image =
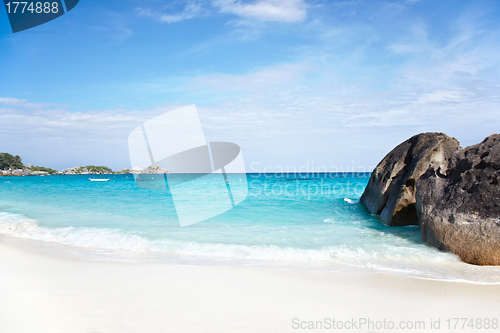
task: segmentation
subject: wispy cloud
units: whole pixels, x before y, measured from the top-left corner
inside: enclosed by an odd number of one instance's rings
[[[0,97],[0,106],[5,108],[6,107],[28,108],[35,109],[41,109],[51,104],[46,103],[31,103],[24,99],[20,99],[9,97]]]
[[[403,37],[397,42],[390,45],[389,48],[393,51],[400,54],[414,53],[419,52],[424,52],[429,50],[430,42],[428,41],[427,32],[425,25],[422,21],[418,23],[413,25],[412,28],[411,34],[408,34]]]
[[[264,21],[287,22],[299,22],[305,20],[307,13],[307,8],[306,3],[302,0],[263,0],[250,3],[243,3],[237,0],[214,0],[213,5],[218,8],[221,12],[233,14],[245,18],[254,19]]]
[[[18,154],[25,158],[25,163],[40,164],[55,168],[65,168],[75,166],[75,164],[108,164],[116,169],[128,167],[128,156],[127,139],[130,132],[145,121],[176,106],[161,106],[156,108],[137,111],[124,109],[98,110],[83,112],[71,112],[72,110],[62,105],[32,102],[25,100],[9,97],[0,97],[0,139],[2,151]],[[109,160],[109,156],[113,156],[113,160]]]
[[[160,70],[151,76],[134,75],[134,81],[106,83],[105,89],[119,91],[111,96],[137,96],[151,105],[167,100],[184,104],[197,103],[208,140],[232,141],[241,145],[247,162],[258,161],[269,164],[301,165],[302,161],[313,158],[319,163],[346,164],[356,157],[356,163],[375,163],[390,149],[413,134],[426,131],[443,131],[458,138],[464,145],[475,143],[500,128],[499,110],[500,106],[500,30],[488,14],[472,15],[468,7],[451,13],[444,24],[434,13],[409,9],[415,1],[400,2],[324,1],[253,1],[217,0],[212,2],[175,2],[157,9],[141,9],[138,13],[166,23],[175,23],[206,15],[217,28],[206,34],[206,38],[192,53],[203,49],[203,56],[183,53],[182,58],[188,66],[174,73]],[[122,168],[127,166],[126,138],[130,130],[151,117],[167,110],[170,106],[140,110],[120,109],[73,112],[71,106],[51,105],[5,97],[0,99],[0,142],[15,153],[30,150],[32,157],[52,149],[52,156],[61,155],[72,162],[98,156],[103,162],[111,155]],[[241,44],[237,30],[262,33],[257,43],[248,43],[243,52],[234,52]]]
[[[299,22],[304,20],[307,15],[307,6],[304,0],[266,0],[254,1],[250,3],[237,0],[215,0],[210,3],[197,0],[185,0],[180,9],[172,4],[162,6],[158,8],[144,7],[137,8],[137,14],[141,16],[152,17],[161,22],[168,23],[174,23],[218,13],[231,14],[244,19],[249,20],[273,22]]]
[[[169,6],[165,6],[159,9],[145,8],[138,8],[137,11],[138,15],[142,16],[151,17],[161,22],[168,23],[174,23],[192,19],[198,17],[206,15],[208,11],[203,5],[203,2],[197,1],[187,1],[181,10],[177,11]]]
[[[359,1],[336,2],[333,9],[326,4],[316,6],[314,10],[335,10],[339,22],[328,21],[320,16],[302,25],[312,39],[311,44],[297,52],[295,61],[262,67],[240,74],[222,72],[199,74],[183,81],[182,91],[194,97],[203,94],[210,97],[211,106],[201,107],[212,116],[206,118],[211,135],[233,138],[234,142],[246,141],[250,145],[267,147],[278,141],[294,147],[297,155],[301,145],[324,146],[326,142],[338,140],[341,132],[344,138],[363,138],[368,141],[378,138],[381,154],[409,136],[424,131],[444,131],[461,139],[466,144],[475,142],[499,128],[498,110],[500,106],[500,81],[498,77],[500,66],[499,30],[482,28],[483,16],[465,13],[448,20],[443,31],[436,32],[435,23],[426,16],[410,15],[409,9],[416,0],[392,6],[386,2],[365,9]],[[257,2],[248,3],[229,0],[218,0],[213,3],[221,11],[257,20]],[[302,7],[300,2],[280,2],[285,5]],[[359,145],[370,146],[371,141]],[[265,2],[277,6],[278,2]],[[305,6],[303,15],[308,14]]]
[[[239,74],[213,73],[191,78],[191,86],[186,88],[207,90],[225,92],[260,93],[264,91],[269,91],[269,89],[279,89],[285,86],[290,86],[294,82],[298,83],[303,73],[307,72],[308,65],[304,63],[286,63],[257,69],[244,74]]]
[[[128,19],[125,15],[116,13],[111,11],[106,11],[106,13],[98,13],[99,19],[94,19],[92,23],[88,27],[88,29],[98,32],[104,35],[110,35],[114,42],[119,44],[124,42],[128,40],[133,34],[133,30],[129,26]]]

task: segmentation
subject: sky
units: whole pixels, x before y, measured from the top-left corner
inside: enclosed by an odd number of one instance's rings
[[[430,131],[443,132],[458,139],[463,147],[478,143],[491,133],[500,133],[500,1],[425,0],[347,1],[301,0],[178,0],[82,0],[72,11],[50,22],[22,32],[12,33],[6,11],[0,7],[0,151],[22,156],[24,163],[62,169],[82,165],[105,165],[117,170],[130,167],[127,139],[132,130],[147,120],[171,110],[193,104],[197,107],[207,141],[228,141],[240,145],[248,172],[294,170],[369,171],[396,145],[416,134]]]

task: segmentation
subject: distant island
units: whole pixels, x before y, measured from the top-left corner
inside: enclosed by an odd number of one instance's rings
[[[8,153],[0,153],[0,176],[26,176],[49,175],[86,175],[109,174],[167,174],[171,173],[155,164],[145,169],[142,169],[135,167],[131,169],[127,168],[120,171],[114,171],[110,168],[105,166],[96,166],[90,165],[84,166],[80,166],[69,168],[59,171],[48,167],[36,166],[29,164],[25,166],[22,162],[22,158],[18,155],[12,155]]]

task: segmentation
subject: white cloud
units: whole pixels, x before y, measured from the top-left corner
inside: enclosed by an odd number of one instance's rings
[[[288,86],[294,82],[298,82],[302,76],[308,69],[308,65],[304,63],[293,64],[287,63],[257,69],[251,72],[243,74],[233,74],[217,73],[209,74],[192,78],[191,89],[200,89],[216,91],[232,92],[236,91],[241,92],[258,92],[269,91],[269,89],[276,89],[283,85]]]
[[[500,79],[493,77],[489,81],[485,75],[485,70],[496,64],[498,60],[472,62],[479,57],[465,54],[462,50],[451,50],[444,52],[434,48],[436,54],[431,56],[429,61],[424,61],[419,57],[410,59],[390,75],[384,76],[383,88],[377,86],[378,80],[364,82],[350,79],[346,74],[352,72],[348,67],[345,72],[336,72],[335,66],[318,56],[296,64],[291,63],[271,66],[240,75],[220,73],[194,77],[188,87],[194,91],[201,90],[210,95],[218,95],[217,106],[204,107],[207,135],[219,139],[242,143],[253,161],[280,161],[286,165],[297,164],[297,160],[314,157],[318,163],[326,163],[334,157],[338,164],[349,162],[349,156],[355,156],[353,149],[364,157],[358,157],[355,163],[374,163],[380,158],[397,144],[415,134],[428,131],[441,131],[456,137],[465,145],[476,143],[500,128],[498,113],[500,105],[500,96],[496,92],[500,87]],[[358,63],[354,62],[348,66],[357,67]]]
[[[373,164],[398,143],[417,133],[427,131],[442,131],[459,139],[464,145],[478,142],[499,128],[500,90],[500,51],[497,31],[483,31],[473,22],[436,37],[430,31],[429,22],[413,20],[413,27],[404,22],[394,34],[360,20],[353,24],[322,23],[315,31],[312,23],[301,25],[309,34],[323,37],[298,50],[288,62],[254,69],[244,73],[216,72],[178,77],[162,77],[152,81],[130,84],[128,92],[161,100],[168,96],[188,104],[197,100],[207,139],[236,142],[241,145],[247,162],[258,161],[264,164],[300,165],[309,159],[315,159],[318,164],[349,164],[356,157],[356,163]],[[142,111],[126,110],[101,110],[82,113],[69,111],[62,106],[46,105],[7,97],[0,99],[0,141],[5,148],[20,148],[15,153],[24,156],[23,149],[32,155],[63,156],[71,165],[99,157],[104,165],[111,157],[120,168],[127,167],[126,137],[134,127],[167,109],[161,108]],[[299,1],[267,1],[247,2],[227,0],[217,0],[214,8],[246,19],[288,22],[302,21],[307,14],[305,4]],[[204,9],[184,7],[179,13],[159,14],[145,11],[143,15],[169,16],[163,22],[177,22],[200,14]]]
[[[350,158],[356,158],[356,163],[375,163],[397,144],[415,134],[427,131],[441,131],[456,137],[465,145],[476,143],[500,128],[500,96],[498,31],[481,29],[478,21],[458,19],[453,21],[446,32],[433,33],[432,20],[414,16],[404,16],[404,8],[382,8],[378,13],[361,12],[356,15],[371,15],[364,21],[350,15],[341,23],[311,20],[302,26],[314,39],[291,57],[296,60],[257,69],[244,73],[209,73],[184,78],[181,89],[184,95],[209,103],[198,105],[208,138],[214,140],[232,141],[242,145],[246,160],[274,164],[297,165],[313,157],[316,162],[326,164],[333,160],[338,164],[350,163]],[[242,2],[229,0],[219,0],[214,3],[221,11],[256,20],[265,11],[256,5],[264,2]],[[393,14],[389,32],[386,25],[385,10],[392,10]],[[384,23],[384,28],[371,23],[375,15]],[[265,2],[276,6],[290,3]]]
[[[161,15],[159,19],[164,22],[171,23],[182,21],[194,18],[198,16],[202,13],[202,7],[198,4],[194,3],[190,3],[192,4],[188,4],[185,8],[184,11],[178,14],[171,15],[167,15],[165,14]]]
[[[139,8],[135,11],[141,16],[152,17],[161,22],[170,23],[175,23],[207,15],[215,9],[222,13],[232,14],[246,19],[250,19],[260,21],[287,22],[299,22],[305,20],[307,13],[307,6],[304,0],[262,0],[249,3],[244,3],[238,0],[213,0],[212,7],[208,6],[205,2],[196,0],[187,0],[182,10],[176,11],[172,5],[167,5],[160,8]]]
[[[40,109],[49,104],[44,103],[31,103],[26,100],[9,97],[0,97],[0,106],[4,106],[5,107],[9,106],[12,107],[31,108],[36,109]]]
[[[97,31],[99,35],[108,36],[112,38],[114,42],[119,44],[124,42],[128,40],[134,34],[133,30],[129,26],[129,21],[126,15],[119,14],[115,12],[105,11],[107,12],[100,12],[94,17],[90,21],[88,29],[95,31]]]
[[[73,112],[59,105],[40,103],[35,103],[10,97],[0,97],[0,140],[2,152],[7,152],[24,157],[24,162],[61,169],[78,165],[99,164],[108,165],[116,169],[129,168],[127,141],[128,136],[131,131],[146,120],[169,110],[173,106],[167,106],[140,111],[120,109],[79,112]]]
[[[454,90],[450,89],[437,89],[431,92],[427,93],[423,93],[416,98],[415,104],[421,105],[436,104],[454,103],[458,103],[466,101],[468,97],[472,95],[472,93],[467,91],[459,88]]]
[[[169,10],[166,12],[159,11],[155,11],[150,8],[141,8],[137,9],[137,13],[141,16],[152,17],[156,19],[161,22],[169,23],[174,23],[183,21],[206,15],[207,10],[203,6],[201,2],[195,1],[188,1],[185,5],[182,11],[176,12]]]
[[[307,13],[307,6],[303,0],[263,0],[250,3],[243,3],[237,0],[215,0],[213,3],[214,6],[218,7],[221,12],[233,14],[246,18],[254,19],[264,21],[289,22],[299,22],[305,20]]]
[[[500,70],[500,64],[497,59],[500,52],[497,43],[492,40],[492,36],[479,36],[477,31],[465,30],[451,37],[448,43],[439,45],[423,39],[418,48],[425,51],[418,54],[408,54],[405,63],[401,64],[396,72],[395,84],[415,93],[420,93],[419,104],[423,101],[436,103],[444,101],[448,102],[463,103],[474,101],[488,100],[497,101],[493,92],[500,88],[500,81],[498,77]]]
[[[424,23],[420,23],[413,25],[411,34],[403,37],[400,41],[389,46],[390,49],[397,53],[403,53],[401,54],[409,53],[424,52],[429,50],[430,44],[428,40],[426,27]]]

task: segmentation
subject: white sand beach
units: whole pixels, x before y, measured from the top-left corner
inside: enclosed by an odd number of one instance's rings
[[[485,285],[425,280],[396,275],[363,272],[353,273],[250,267],[219,267],[178,265],[159,262],[144,263],[97,260],[90,255],[78,254],[77,250],[51,244],[0,237],[1,292],[0,303],[0,332],[232,332],[299,332],[314,327],[316,331],[325,331],[380,332],[390,331],[390,326],[395,325],[393,331],[401,331],[400,324],[415,327],[405,331],[426,332],[471,332],[470,328],[455,329],[448,327],[447,319],[458,318],[499,318],[500,298],[500,285]],[[331,329],[334,318],[337,326],[341,320],[344,330]],[[439,319],[440,329],[430,327]],[[382,323],[387,327],[377,329]]]

